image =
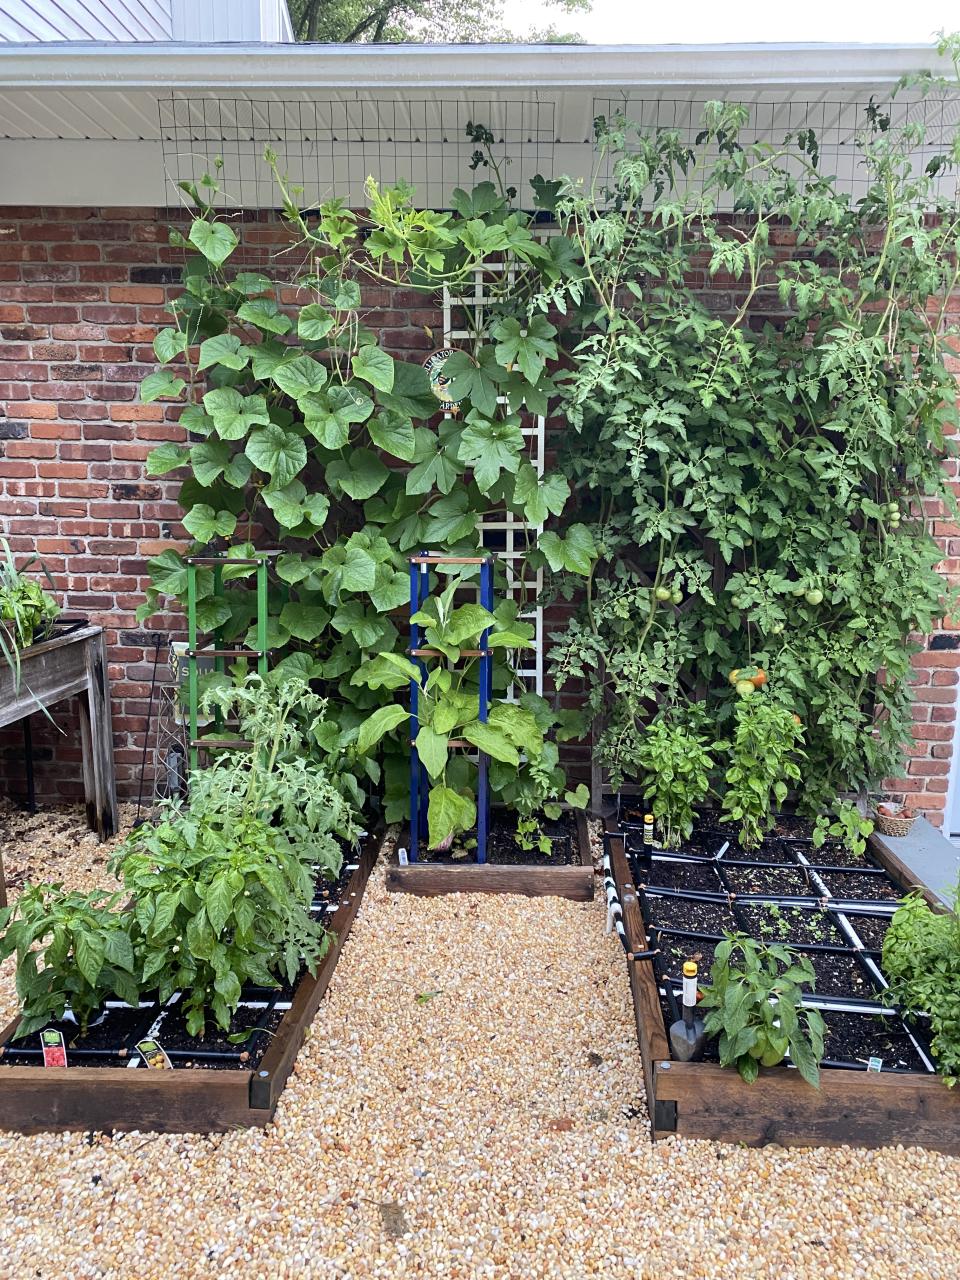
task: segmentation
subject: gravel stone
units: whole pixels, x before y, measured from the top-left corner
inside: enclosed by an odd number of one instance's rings
[[[69,1134],[28,1137],[0,1132],[0,1280],[133,1280],[366,1280],[585,1280],[954,1280],[960,1272],[960,1160],[914,1148],[889,1150],[745,1148],[701,1141],[649,1143],[640,1062],[622,953],[614,937],[605,937],[603,903],[474,895],[422,899],[386,893],[381,870],[376,871],[330,988],[270,1128],[210,1136]],[[99,882],[105,849],[72,841],[66,814],[48,814],[30,822],[29,852],[4,845],[9,862],[80,885]],[[8,1014],[15,1005],[9,968],[0,979],[0,1006]]]

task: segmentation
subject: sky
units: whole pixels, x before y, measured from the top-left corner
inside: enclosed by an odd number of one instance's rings
[[[592,13],[567,15],[541,0],[506,0],[507,25],[519,33],[553,24],[560,29],[577,30],[591,43],[714,43],[822,41],[876,43],[932,43],[939,29],[960,30],[960,4],[955,0],[804,0],[796,5],[783,0],[683,0],[679,3],[659,0],[644,4],[639,0],[593,0]]]

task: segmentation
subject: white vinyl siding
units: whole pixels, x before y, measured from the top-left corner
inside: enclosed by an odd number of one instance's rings
[[[171,39],[171,0],[4,0],[0,14],[0,42],[105,41],[138,42]]]
[[[285,0],[205,0],[204,4],[195,0],[171,0],[173,37],[176,41],[202,43],[255,42],[289,42],[294,39]]]
[[[184,43],[293,42],[293,32],[285,0],[2,0],[0,7],[0,43],[37,43],[94,41],[140,43],[171,40]]]

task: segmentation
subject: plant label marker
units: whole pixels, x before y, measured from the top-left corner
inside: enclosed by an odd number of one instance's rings
[[[144,1039],[137,1043],[137,1049],[143,1059],[145,1065],[148,1069],[161,1070],[169,1070],[173,1069],[170,1059],[158,1041],[153,1039]]]
[[[877,1056],[873,1056],[868,1059],[867,1066],[867,1072],[881,1073],[883,1060]]]
[[[64,1068],[68,1066],[65,1044],[62,1032],[56,1030],[48,1029],[41,1032],[41,1041],[44,1068],[59,1067]]]
[[[398,850],[398,862],[400,866],[405,866],[409,865],[409,859],[406,847],[400,847]]]

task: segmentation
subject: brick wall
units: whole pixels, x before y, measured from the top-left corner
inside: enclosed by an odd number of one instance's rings
[[[167,246],[167,226],[182,219],[180,211],[129,208],[43,209],[0,207],[0,525],[19,554],[36,550],[53,573],[65,610],[83,613],[104,626],[110,647],[118,786],[125,797],[136,794],[156,633],[184,638],[180,617],[157,617],[141,628],[133,616],[146,588],[145,559],[182,540],[172,483],[145,477],[144,458],[158,440],[179,439],[175,408],[137,403],[138,383],[153,365],[153,333],[169,319],[164,305],[179,281],[182,252]],[[916,659],[915,741],[906,778],[888,784],[939,823],[946,803],[960,666],[960,635],[944,631]],[[366,289],[367,324],[382,331],[384,344],[398,354],[432,350],[442,335],[442,317],[419,292]],[[82,794],[75,722],[68,709],[55,712],[62,735],[37,716],[33,718],[39,793],[74,798]],[[285,241],[285,232],[263,213],[244,226],[244,264],[264,267],[271,248]],[[22,748],[19,729],[0,734],[0,793],[22,794]],[[950,576],[960,581],[960,529],[931,513]],[[710,287],[728,288],[719,276]]]
[[[178,289],[183,251],[168,247],[167,227],[183,218],[180,211],[129,208],[43,209],[0,207],[0,532],[6,533],[18,557],[36,551],[51,571],[64,609],[104,626],[110,650],[118,789],[124,797],[137,794],[156,633],[185,640],[184,620],[178,616],[155,617],[139,627],[134,615],[147,587],[146,559],[183,541],[174,483],[145,477],[144,459],[158,441],[185,438],[175,422],[176,408],[137,403],[139,381],[156,366],[151,344],[157,328],[171,321],[164,304]],[[433,349],[442,334],[442,316],[416,291],[365,290],[367,321],[397,354]],[[32,718],[38,794],[79,798],[82,788],[75,717],[66,703],[53,714],[63,734],[36,715]],[[252,267],[264,267],[272,246],[286,243],[286,233],[266,215],[252,215],[237,259]],[[0,733],[0,794],[24,794],[22,731],[16,727]]]

